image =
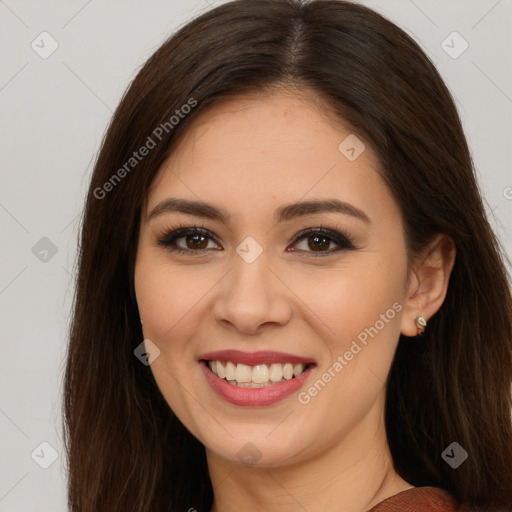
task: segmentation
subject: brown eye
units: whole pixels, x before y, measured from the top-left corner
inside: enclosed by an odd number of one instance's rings
[[[302,248],[294,249],[291,252],[297,251],[307,257],[328,256],[343,250],[354,250],[355,248],[347,237],[338,232],[322,228],[318,228],[305,231],[298,234],[293,241],[293,245],[296,245],[300,242],[306,245]],[[166,248],[171,251],[179,254],[184,253],[202,253],[210,249],[214,249],[218,246],[212,233],[202,228],[194,227],[182,228],[168,233],[158,241],[158,244]],[[208,246],[208,242],[212,242],[214,246]],[[332,244],[338,247],[333,249]]]
[[[195,234],[193,235],[188,235],[184,237],[183,237],[186,241],[187,248],[192,249],[206,249],[207,245],[207,237],[201,234]],[[205,242],[206,239],[206,244]]]
[[[344,250],[354,250],[355,248],[347,237],[336,231],[320,228],[315,230],[310,230],[300,233],[295,239],[293,243],[295,246],[299,241],[304,241],[306,247],[296,249],[305,254],[303,256],[312,257],[328,255]],[[339,248],[332,250],[328,250],[333,242]]]
[[[208,249],[208,242],[214,239],[207,230],[193,227],[195,228],[183,228],[170,232],[158,241],[158,244],[165,247],[170,250],[180,253],[193,252],[201,252]],[[179,242],[180,240],[184,240],[184,242]]]
[[[332,241],[328,237],[324,236],[317,236],[311,237],[311,236],[306,238],[308,247],[313,251],[317,251],[321,252],[328,249]]]

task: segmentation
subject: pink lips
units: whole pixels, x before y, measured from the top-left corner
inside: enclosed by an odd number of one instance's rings
[[[286,398],[302,387],[304,383],[315,369],[316,364],[314,360],[279,352],[265,351],[250,353],[234,350],[227,350],[202,354],[199,358],[200,366],[211,388],[223,399],[232,404],[240,406],[268,406]],[[230,384],[224,379],[219,377],[211,371],[207,364],[209,360],[228,361],[254,366],[258,364],[286,363],[299,364],[297,363],[312,364],[301,375],[284,382],[260,388],[250,388],[240,387]]]

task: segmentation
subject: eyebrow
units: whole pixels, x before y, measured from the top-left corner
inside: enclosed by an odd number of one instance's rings
[[[274,218],[275,222],[281,222],[304,216],[318,213],[333,212],[349,215],[367,223],[371,222],[368,216],[360,209],[348,203],[335,199],[326,199],[324,200],[317,200],[305,201],[294,203],[278,208],[274,214]],[[205,202],[174,198],[167,198],[154,207],[147,217],[147,221],[166,213],[182,213],[218,221],[228,225],[232,216],[225,210]]]

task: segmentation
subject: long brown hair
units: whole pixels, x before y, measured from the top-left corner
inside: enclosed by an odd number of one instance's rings
[[[437,486],[448,490],[463,504],[483,510],[512,509],[512,301],[501,249],[487,221],[464,132],[452,98],[436,69],[418,45],[406,33],[371,9],[346,1],[238,0],[219,6],[186,24],[153,54],[130,85],[112,119],[96,161],[82,221],[77,283],[64,382],[64,430],[69,470],[69,505],[72,512],[210,510],[213,494],[203,445],[185,429],[161,396],[150,369],[133,355],[143,338],[134,292],[133,275],[141,208],[153,178],[185,129],[208,105],[236,93],[289,85],[311,90],[328,102],[334,114],[370,142],[381,163],[383,176],[404,217],[409,255],[417,254],[437,232],[451,236],[458,251],[444,304],[429,322],[425,337],[417,340],[401,337],[387,383],[386,430],[395,468],[413,486]],[[468,460],[453,470],[440,455],[454,441],[468,452]],[[143,158],[130,160],[142,146],[149,146],[149,136],[154,144]]]

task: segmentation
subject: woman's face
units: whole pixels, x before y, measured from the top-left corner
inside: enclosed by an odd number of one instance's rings
[[[316,97],[283,92],[265,96],[242,96],[217,103],[195,120],[156,177],[143,212],[135,272],[136,295],[145,337],[161,351],[150,367],[166,401],[185,426],[205,445],[208,454],[229,460],[272,467],[303,461],[353,438],[353,432],[363,432],[369,441],[383,425],[385,384],[401,330],[402,304],[407,295],[407,258],[401,214],[378,173],[376,155],[347,129],[334,126],[322,113],[327,108]],[[202,215],[193,213],[194,208],[176,208],[170,199],[208,204]],[[337,208],[299,207],[301,203],[337,201]],[[201,231],[196,233],[176,230],[196,227]],[[300,378],[301,361],[308,366]],[[211,354],[219,351],[242,351],[237,353]]]

